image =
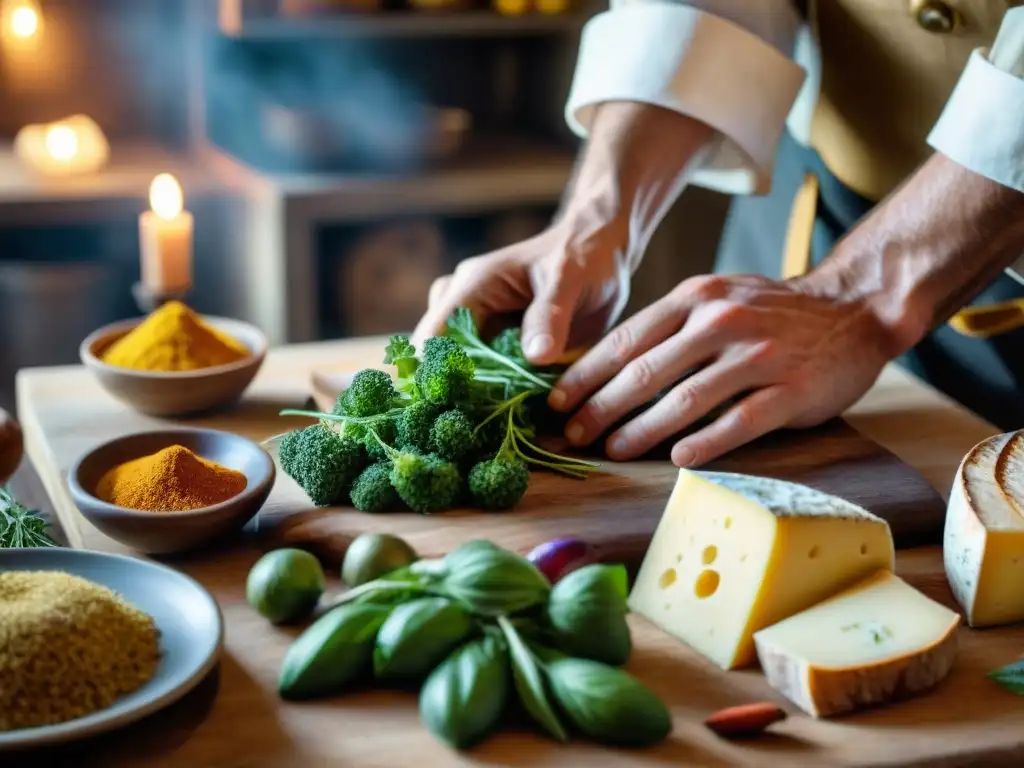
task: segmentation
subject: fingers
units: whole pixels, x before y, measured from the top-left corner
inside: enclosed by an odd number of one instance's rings
[[[444,275],[434,280],[430,287],[428,297],[428,307],[433,306],[440,302],[450,284],[452,279],[452,275]]]
[[[646,308],[616,328],[591,349],[564,373],[549,397],[549,403],[555,410],[566,411],[572,410],[586,397],[625,368],[633,360],[662,342],[681,328],[686,318],[669,300],[664,299]]]
[[[681,468],[703,465],[769,432],[787,425],[799,405],[794,399],[793,391],[784,386],[778,385],[758,390],[730,408],[710,425],[680,440],[672,449],[672,462]]]
[[[444,329],[452,310],[446,310],[450,303],[446,299],[453,279],[453,275],[446,275],[435,279],[430,288],[428,296],[428,308],[416,327],[411,340],[417,349],[421,348],[426,338],[440,334]]]
[[[640,456],[674,435],[678,434],[722,403],[753,386],[749,367],[737,362],[728,363],[719,361],[701,370],[681,382],[648,410],[619,429],[608,438],[606,449],[613,460],[629,460]]]
[[[553,278],[549,286],[539,286],[532,301],[524,313],[522,328],[523,351],[529,361],[536,365],[555,363],[565,351],[573,318],[583,287],[582,281],[570,273],[563,272]]]
[[[567,425],[566,435],[574,445],[585,445],[596,439],[617,421],[634,409],[648,403],[661,391],[680,380],[687,372],[700,366],[714,356],[716,351],[708,334],[694,335],[683,329],[649,351],[635,358],[617,373],[614,378],[589,399]],[[683,382],[655,408],[662,419],[674,420],[671,409],[684,411],[691,407],[695,394],[700,396],[700,403],[710,395],[704,391],[707,383],[717,386],[728,382],[720,373],[725,366],[718,364],[705,371],[701,372]],[[651,428],[652,424],[645,421],[644,428]],[[735,369],[731,366],[726,368],[731,374]],[[678,430],[673,430],[662,436],[666,437]],[[695,393],[691,391],[694,386],[698,387]]]
[[[430,288],[428,309],[414,331],[412,343],[420,348],[427,337],[443,334],[449,318],[456,308],[464,307],[472,311],[479,328],[491,314],[519,310],[526,305],[529,293],[523,290],[526,275],[514,251],[506,250],[468,259],[460,263],[453,275],[438,277]]]

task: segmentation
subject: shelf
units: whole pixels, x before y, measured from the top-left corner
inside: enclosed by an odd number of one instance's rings
[[[196,158],[169,150],[154,143],[139,142],[113,143],[109,165],[94,174],[68,177],[46,177],[27,169],[14,154],[10,145],[0,145],[0,223],[30,223],[34,220],[47,221],[109,215],[116,208],[130,209],[145,205],[153,177],[162,172],[172,173],[181,183],[187,199],[210,193],[220,192],[231,186],[226,180],[220,179]]]
[[[578,32],[589,17],[585,13],[575,12],[553,15],[535,13],[518,16],[506,16],[489,11],[437,12],[380,11],[375,13],[343,15],[260,18],[248,18],[221,30],[230,36],[248,40],[274,40],[291,37],[368,38],[489,37],[504,37],[550,35]]]
[[[571,151],[544,143],[516,137],[471,139],[465,150],[450,162],[416,175],[278,174],[262,172],[213,147],[208,165],[218,169],[218,176],[248,176],[245,187],[260,183],[270,186],[286,203],[301,205],[313,215],[320,211],[334,220],[350,220],[377,216],[403,210],[428,210],[444,212],[558,202],[570,178],[575,157]]]

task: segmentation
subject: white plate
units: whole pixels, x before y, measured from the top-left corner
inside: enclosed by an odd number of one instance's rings
[[[0,751],[29,748],[77,739],[116,729],[138,720],[175,702],[199,684],[218,661],[223,643],[223,620],[215,600],[202,586],[188,576],[156,563],[119,555],[62,548],[40,549],[0,549],[0,572],[15,570],[60,570],[108,587],[153,617],[160,634],[161,661],[153,678],[137,690],[120,698],[110,707],[80,718],[56,725],[0,732]]]

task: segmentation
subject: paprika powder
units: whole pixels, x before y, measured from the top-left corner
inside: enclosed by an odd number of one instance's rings
[[[186,511],[221,503],[239,494],[246,488],[247,480],[245,474],[200,457],[182,445],[173,445],[154,454],[129,461],[115,467],[103,475],[96,489],[96,495],[106,502],[131,509],[156,512]]]

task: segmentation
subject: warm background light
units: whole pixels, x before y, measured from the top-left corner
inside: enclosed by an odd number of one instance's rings
[[[86,115],[74,115],[48,124],[28,125],[21,129],[15,138],[14,153],[26,167],[48,176],[67,176],[93,173],[103,168],[108,163],[110,150],[108,141],[98,124]]]
[[[171,175],[167,173],[161,173],[154,178],[151,184],[149,196],[151,207],[155,213],[163,219],[170,220],[176,218],[183,211],[183,192],[177,180]]]
[[[53,158],[59,161],[69,161],[77,154],[79,142],[75,130],[68,125],[53,125],[47,130],[45,142],[47,150]]]
[[[24,39],[30,38],[38,32],[39,26],[39,14],[34,8],[27,6],[21,6],[14,9],[11,14],[10,23],[12,34],[16,37]]]
[[[34,38],[40,34],[42,22],[41,10],[35,0],[4,0],[0,6],[0,15],[3,19],[6,35],[11,38],[24,41]]]

